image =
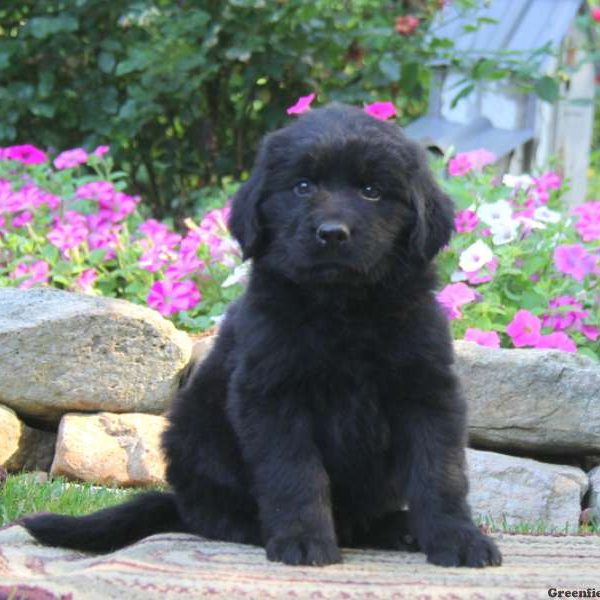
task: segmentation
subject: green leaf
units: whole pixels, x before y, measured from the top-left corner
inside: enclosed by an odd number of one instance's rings
[[[95,265],[101,264],[104,260],[106,253],[106,249],[95,249],[89,252],[87,259],[90,264]]]
[[[400,78],[401,70],[401,66],[399,62],[390,56],[386,56],[379,61],[378,65],[380,70],[385,77],[391,82],[397,82]]]
[[[451,103],[451,108],[455,107],[461,99],[467,96],[475,90],[475,84],[469,84],[462,89],[453,99]]]
[[[98,56],[98,66],[101,71],[108,74],[112,72],[116,63],[115,57],[112,53],[108,52],[100,52]]]
[[[534,89],[535,93],[542,99],[550,103],[556,102],[559,98],[560,90],[558,82],[554,79],[548,76],[544,76],[535,81]]]
[[[79,26],[77,19],[66,14],[61,14],[54,17],[46,16],[30,18],[27,24],[27,28],[36,39],[43,39],[57,34],[63,32],[74,32],[78,30]]]

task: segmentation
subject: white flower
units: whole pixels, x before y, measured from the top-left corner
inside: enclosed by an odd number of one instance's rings
[[[502,179],[502,183],[506,186],[512,188],[527,188],[533,185],[534,181],[532,177],[528,175],[517,175],[505,174]]]
[[[243,284],[247,283],[249,276],[251,264],[251,261],[247,261],[237,266],[231,274],[225,279],[221,285],[221,287],[225,288],[239,283]]]
[[[513,213],[512,208],[509,202],[505,200],[500,200],[494,203],[484,204],[478,208],[477,213],[481,221],[492,227],[501,224],[510,223],[512,220],[512,215]]]
[[[495,245],[501,245],[512,242],[517,236],[519,225],[519,221],[514,221],[510,221],[500,222],[491,227],[492,240]]]
[[[485,242],[478,240],[461,253],[459,261],[460,268],[467,273],[476,272],[493,259],[494,255],[490,247]]]
[[[526,227],[530,229],[546,229],[546,225],[543,223],[527,217],[521,216],[516,219]]]
[[[550,209],[545,206],[541,206],[536,208],[534,212],[534,218],[540,221],[548,223],[556,223],[560,222],[561,218],[561,214],[558,212]]]

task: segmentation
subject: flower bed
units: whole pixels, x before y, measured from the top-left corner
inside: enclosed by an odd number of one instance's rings
[[[108,147],[100,147],[90,154],[80,148],[61,153],[51,162],[46,152],[29,145],[0,149],[0,285],[14,285],[24,288],[40,285],[123,298],[153,307],[180,327],[195,332],[212,326],[229,302],[240,293],[244,274],[239,249],[227,231],[228,204],[206,213],[199,223],[186,219],[187,231],[177,234],[169,224],[144,218],[140,198],[124,193],[121,174],[113,172]],[[552,170],[535,176],[506,176],[500,181],[488,166],[495,158],[484,150],[458,155],[438,166],[447,173],[442,182],[457,204],[456,235],[438,260],[442,282],[438,298],[451,321],[454,335],[488,346],[552,348],[600,358],[600,201],[591,201],[567,211],[562,202],[565,184]],[[389,103],[377,103],[365,109],[376,118],[389,118],[395,113]],[[308,97],[297,112],[308,110],[314,96]]]

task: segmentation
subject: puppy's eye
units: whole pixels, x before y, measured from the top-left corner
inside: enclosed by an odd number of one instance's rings
[[[304,197],[310,196],[314,193],[315,189],[315,185],[309,180],[303,179],[296,183],[294,187],[294,192],[297,196]]]
[[[360,191],[361,195],[366,199],[370,201],[378,201],[381,197],[381,191],[378,187],[374,185],[369,184],[362,187]]]

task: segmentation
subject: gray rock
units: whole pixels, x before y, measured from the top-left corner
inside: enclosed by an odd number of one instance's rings
[[[524,450],[553,454],[564,453],[598,453],[600,449],[600,366],[589,358],[552,350],[514,349],[490,349],[470,342],[458,341],[456,345],[456,368],[469,404],[469,433],[471,443],[480,447],[513,451]]]
[[[591,518],[596,522],[600,524],[600,465],[591,470],[588,474],[590,485],[590,492],[588,506],[591,510]]]
[[[165,463],[160,444],[161,436],[166,424],[166,419],[160,416],[143,414],[122,414],[100,413],[95,415],[67,414],[62,418],[59,428],[54,459],[50,472],[52,476],[61,475],[73,479],[104,485],[140,486],[165,483]]]
[[[124,301],[83,295],[48,289],[23,290],[3,287],[0,292],[0,401],[21,414],[56,421],[67,411],[95,411],[160,413],[165,409],[178,385],[179,375],[190,358],[192,344],[187,334],[178,330],[155,311]]]
[[[582,470],[575,467],[550,464],[528,459],[499,454],[494,452],[471,450],[466,451],[470,484],[469,500],[475,517],[484,521],[490,520],[497,525],[505,524],[509,526],[527,525],[533,527],[542,526],[544,530],[575,531],[578,527],[581,510],[581,501],[589,485],[588,478]]]

